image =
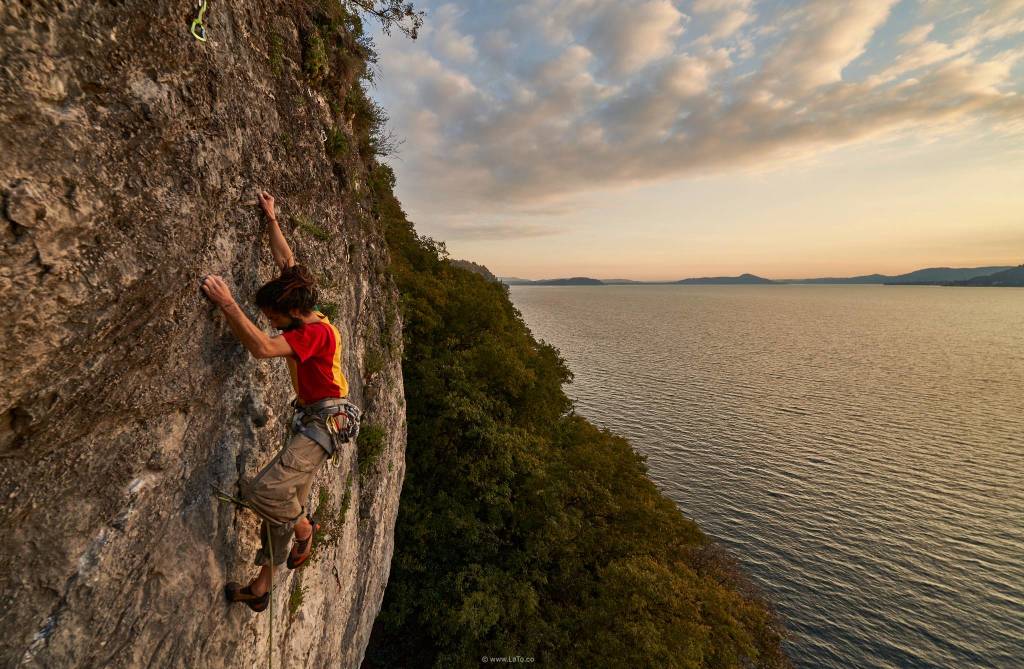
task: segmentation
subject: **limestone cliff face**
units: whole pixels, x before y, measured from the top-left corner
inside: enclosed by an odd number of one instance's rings
[[[254,667],[267,662],[268,615],[223,602],[222,584],[251,577],[258,522],[253,514],[213,499],[212,485],[236,492],[238,480],[258,472],[284,442],[291,388],[283,359],[255,360],[242,348],[198,286],[204,273],[221,274],[252,319],[270,331],[250,301],[256,288],[276,274],[253,193],[263,187],[278,197],[279,218],[298,259],[319,274],[326,307],[344,336],[345,368],[353,401],[363,407],[369,446],[345,448],[338,467],[325,466],[313,487],[313,505],[331,511],[329,538],[300,572],[278,571],[272,644],[275,667],[358,667],[388,578],[398,501],[404,475],[405,423],[397,294],[385,271],[388,253],[365,194],[366,161],[357,156],[343,165],[325,155],[325,132],[339,126],[323,93],[309,86],[301,68],[303,4],[252,0],[212,3],[206,19],[209,40],[202,44],[187,33],[196,7],[185,0],[108,2],[11,0],[0,7],[0,188],[3,198],[0,226],[0,365],[0,489],[5,540],[0,543],[0,665],[60,667]]]

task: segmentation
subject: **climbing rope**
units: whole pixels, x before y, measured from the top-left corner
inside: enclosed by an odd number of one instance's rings
[[[250,502],[236,497],[216,486],[212,486],[213,494],[218,500],[250,509],[267,522],[267,544],[270,564],[269,607],[268,669],[273,669],[273,635],[274,603],[273,591],[274,587],[273,578],[275,566],[273,554],[272,535],[269,525],[273,521]],[[285,434],[282,448],[286,447],[292,432],[291,427],[294,423],[296,411],[295,405],[292,403],[292,413],[291,418],[288,422],[289,427]],[[340,461],[339,454],[340,448],[336,447],[331,457],[332,463],[335,467],[340,467]],[[310,538],[314,538],[311,533]]]
[[[250,509],[260,517],[268,522],[267,533],[267,541],[270,565],[269,608],[268,668],[273,669],[273,621],[274,615],[273,578],[275,567],[273,553],[272,536],[269,525],[272,520],[249,502],[236,497],[212,485],[214,496],[221,501],[227,502]],[[287,445],[290,434],[290,427],[285,433],[282,448]],[[295,410],[293,405],[292,417],[294,417]]]
[[[270,519],[249,502],[235,497],[213,485],[214,496],[220,500],[251,509],[262,518],[268,522],[266,533],[270,567],[269,602],[269,626],[268,649],[268,668],[273,669],[273,635],[274,601],[273,591],[274,587],[273,578],[275,568],[271,530],[269,526]]]

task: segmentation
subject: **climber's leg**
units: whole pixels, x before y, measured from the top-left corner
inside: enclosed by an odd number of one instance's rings
[[[273,568],[268,564],[263,564],[258,575],[249,585],[250,590],[254,595],[261,596],[269,590],[271,583],[271,573]]]
[[[308,509],[304,509],[304,515],[294,525],[293,529],[295,541],[293,546],[295,550],[290,553],[287,559],[288,567],[294,569],[301,565],[311,553],[312,547],[312,536],[316,528],[310,521]],[[318,461],[317,467],[309,475],[299,487],[297,494],[299,501],[304,505],[308,504],[310,491],[315,474],[323,463],[327,461],[329,457],[324,449],[314,442],[305,445],[297,446],[310,451],[311,458]]]
[[[249,585],[251,593],[258,596],[266,592],[270,587],[272,581],[271,577],[271,573],[279,563],[275,561],[273,569],[269,563],[264,563],[258,575]],[[303,540],[310,538],[313,533],[313,527],[308,521],[306,517],[304,517],[294,524],[294,534],[296,539]]]
[[[273,548],[273,561],[275,565],[286,561],[289,550],[289,544],[296,523],[304,519],[305,505],[315,473],[327,458],[327,454],[316,442],[301,434],[295,434],[269,465],[251,482],[242,486],[242,497],[253,505],[264,517],[260,533],[262,545],[254,560],[255,564],[266,565],[269,561],[268,531]]]

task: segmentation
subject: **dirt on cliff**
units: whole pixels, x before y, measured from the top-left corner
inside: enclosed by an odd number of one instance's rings
[[[205,18],[207,42],[188,34],[197,7],[191,2],[11,1],[0,6],[0,192],[0,298],[4,307],[0,343],[0,492],[3,496],[0,590],[0,666],[90,667],[251,667],[268,661],[267,615],[224,603],[222,583],[250,578],[257,539],[255,515],[212,498],[213,485],[230,491],[268,462],[284,440],[291,389],[284,360],[256,360],[234,339],[221,314],[198,290],[203,274],[221,274],[253,321],[270,330],[250,301],[257,287],[276,273],[254,195],[262,187],[278,197],[279,219],[298,260],[318,274],[325,309],[342,334],[350,398],[364,409],[363,439],[343,450],[337,467],[324,467],[313,486],[313,507],[328,515],[328,535],[312,562],[297,572],[280,571],[275,590],[274,665],[284,667],[358,667],[388,578],[398,500],[404,475],[405,421],[397,293],[387,273],[387,251],[366,184],[375,159],[360,114],[365,55],[359,47],[357,18],[327,14],[307,3],[251,0],[211,4]]]

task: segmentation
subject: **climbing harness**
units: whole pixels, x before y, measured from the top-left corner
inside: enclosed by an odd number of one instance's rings
[[[306,405],[301,405],[297,398],[292,400],[293,413],[291,423],[291,432],[303,434],[321,446],[332,459],[334,466],[340,466],[338,455],[340,445],[353,441],[357,438],[360,426],[361,410],[346,398],[328,398]]]
[[[192,22],[190,30],[191,34],[198,40],[204,42],[206,41],[206,31],[203,23],[205,14],[207,10],[207,0],[200,0],[197,4],[198,15]]]

